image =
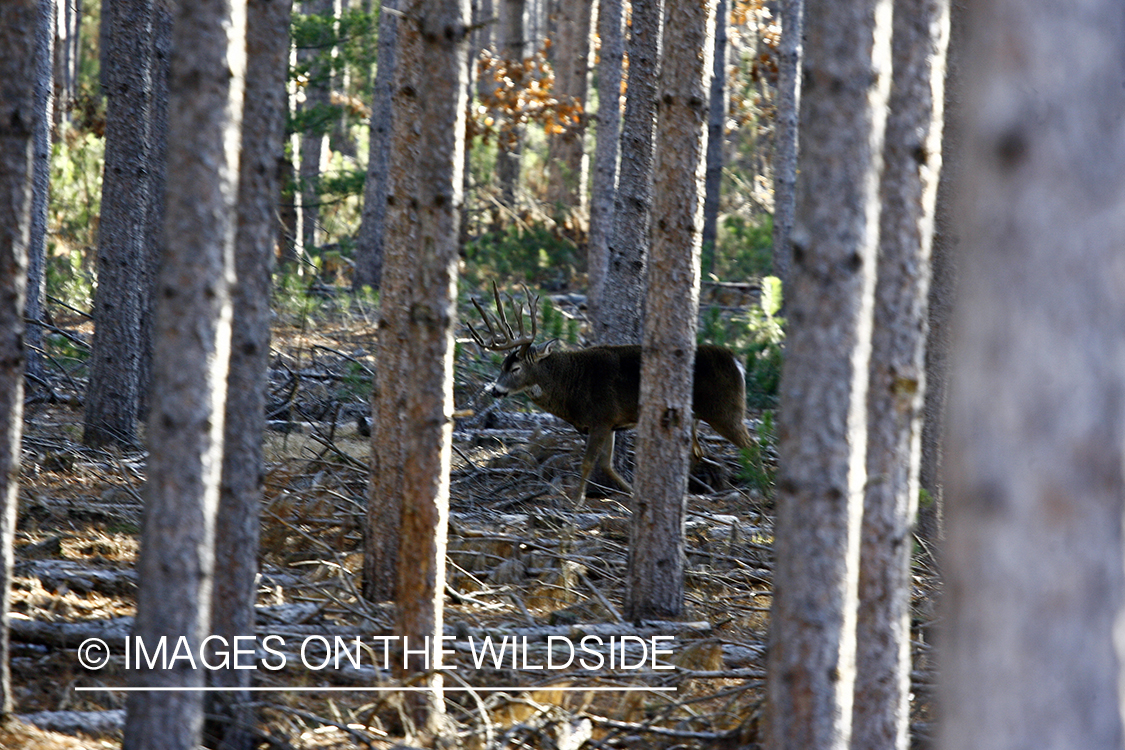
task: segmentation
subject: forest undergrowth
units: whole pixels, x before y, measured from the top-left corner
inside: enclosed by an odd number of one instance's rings
[[[496,366],[473,345],[458,346],[445,617],[453,670],[446,673],[447,709],[455,746],[469,748],[753,747],[758,743],[764,707],[773,511],[770,494],[747,480],[737,450],[703,427],[701,437],[708,457],[695,471],[686,507],[687,603],[678,622],[625,622],[621,615],[629,534],[629,496],[596,490],[581,508],[571,502],[584,440],[567,424],[512,401],[494,401],[480,395]],[[143,451],[92,450],[81,445],[81,378],[52,377],[50,398],[32,393],[26,412],[12,623],[12,669],[18,713],[31,726],[9,727],[0,738],[3,747],[119,747],[125,700],[123,692],[75,690],[124,686],[123,644],[135,612],[135,564],[139,548],[145,461]],[[373,639],[393,632],[390,605],[372,605],[359,598],[370,425],[366,419],[374,339],[372,310],[356,304],[280,312],[274,328],[258,592],[258,636],[278,634],[289,656],[312,636]],[[263,748],[390,748],[408,739],[400,693],[361,692],[356,688],[394,684],[369,652],[358,666],[314,670],[290,657],[282,670],[256,670],[255,685],[314,690],[257,693]],[[915,745],[924,747],[930,719],[930,656],[927,641],[938,577],[931,565],[915,563]],[[104,638],[115,655],[101,670],[83,669],[75,651],[88,636]],[[593,648],[567,669],[535,669],[566,660],[558,646],[583,640]],[[656,635],[667,652],[657,670],[635,650]],[[509,656],[479,660],[484,639],[513,645]],[[631,433],[619,440],[618,463],[627,476],[632,472]],[[582,310],[564,295],[554,302],[560,316],[581,322]],[[628,668],[610,668],[606,644],[623,643]],[[88,322],[57,319],[77,340],[89,339]]]

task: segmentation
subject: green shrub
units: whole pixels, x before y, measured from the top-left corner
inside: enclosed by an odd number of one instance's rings
[[[97,228],[100,215],[102,168],[104,156],[104,138],[91,132],[84,132],[62,125],[58,139],[52,147],[51,166],[51,184],[48,213],[48,255],[45,270],[47,294],[79,309],[88,309],[92,306],[94,253],[97,241]]]
[[[781,372],[784,335],[784,320],[778,317],[782,300],[781,281],[775,277],[764,277],[761,282],[760,302],[742,313],[726,319],[721,308],[713,307],[704,311],[698,339],[728,346],[745,359],[747,370],[747,402],[752,409],[766,409],[776,406]]]
[[[557,235],[541,224],[528,226],[510,226],[501,231],[487,233],[470,241],[466,247],[467,268],[466,275],[473,286],[482,287],[485,279],[496,279],[505,287],[522,281],[539,288],[557,288],[569,286],[578,272],[579,254],[573,242]]]
[[[772,410],[765,410],[762,414],[757,433],[757,439],[750,449],[742,449],[742,467],[738,477],[758,490],[765,496],[770,496],[775,485],[776,469],[772,461],[767,460],[767,455],[776,447],[776,434],[774,422],[774,414]]]
[[[734,214],[724,217],[720,227],[717,248],[705,248],[702,267],[717,279],[730,280],[740,280],[767,275],[772,272],[773,228],[772,215],[763,214],[750,218]]]

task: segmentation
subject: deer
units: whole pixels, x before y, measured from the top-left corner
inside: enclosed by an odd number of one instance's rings
[[[485,334],[466,323],[472,339],[484,350],[508,353],[495,380],[485,388],[485,393],[499,398],[526,392],[533,403],[571,425],[587,437],[575,502],[582,504],[593,467],[598,466],[629,495],[633,488],[613,467],[615,431],[637,425],[640,396],[641,347],[637,345],[598,345],[572,351],[554,351],[555,339],[536,345],[538,298],[523,287],[529,308],[530,332],[525,332],[522,307],[508,294],[519,332],[508,322],[495,281],[493,285],[497,314],[491,317],[475,297],[471,300],[482,318]],[[697,348],[694,368],[693,407],[694,417],[707,423],[720,435],[740,449],[751,449],[753,441],[743,421],[745,410],[745,368],[728,348],[704,343]],[[702,458],[693,423],[692,448],[695,460]]]

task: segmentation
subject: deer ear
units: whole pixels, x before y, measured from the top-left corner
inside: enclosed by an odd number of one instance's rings
[[[529,352],[533,361],[549,355],[551,351],[558,340],[556,339],[552,339],[539,345],[531,347]]]

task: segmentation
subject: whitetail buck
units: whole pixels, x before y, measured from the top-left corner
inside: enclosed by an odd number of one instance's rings
[[[508,296],[518,323],[518,334],[507,321],[499,293],[494,284],[497,317],[490,316],[476,299],[472,299],[487,329],[487,339],[468,324],[472,337],[481,347],[493,351],[511,351],[503,361],[499,376],[485,390],[499,397],[525,392],[536,405],[569,423],[587,437],[576,501],[582,500],[595,463],[626,491],[633,490],[613,467],[614,430],[635,426],[639,412],[641,346],[596,346],[576,351],[552,352],[554,340],[535,346],[538,298],[526,290],[532,329],[525,335],[522,306]],[[744,424],[745,400],[744,369],[732,352],[722,347],[707,344],[698,346],[694,367],[693,410],[696,418],[705,421],[722,436],[740,448],[749,449],[753,441]],[[703,457],[693,430],[693,451],[697,459]]]

